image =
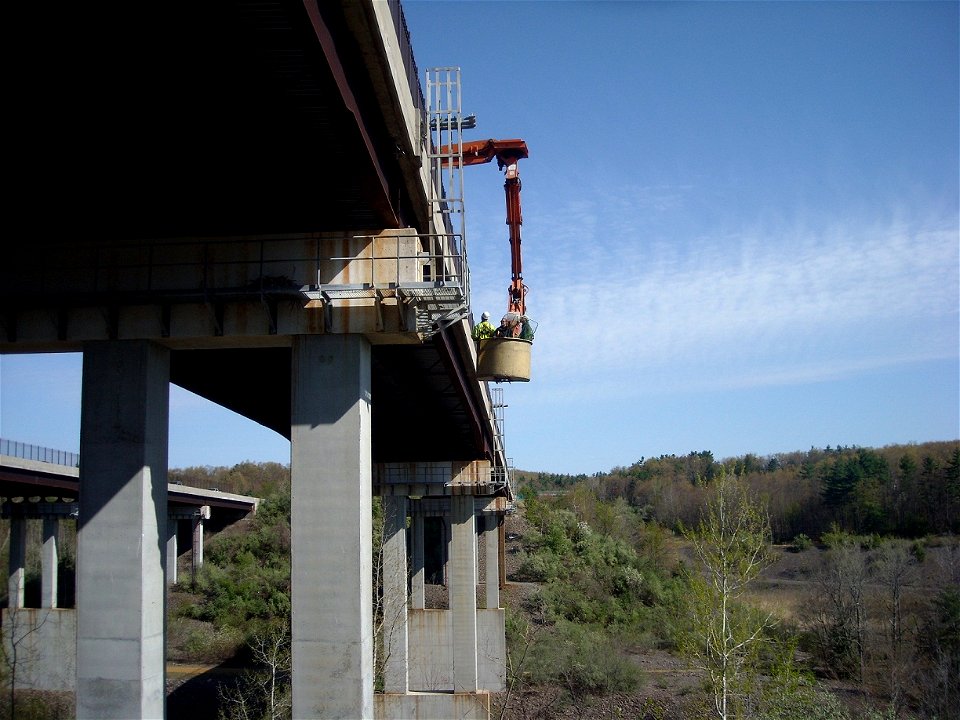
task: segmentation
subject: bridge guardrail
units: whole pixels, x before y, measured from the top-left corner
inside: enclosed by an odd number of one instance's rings
[[[0,455],[48,463],[70,467],[79,467],[79,454],[11,440],[0,438]]]

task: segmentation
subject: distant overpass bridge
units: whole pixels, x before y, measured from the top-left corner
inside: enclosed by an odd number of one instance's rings
[[[66,584],[59,573],[63,537],[68,538],[78,519],[81,493],[79,455],[0,439],[0,517],[6,521],[8,530],[8,565],[2,639],[9,658],[15,642],[19,659],[17,673],[19,688],[75,691],[77,665],[75,591],[74,578],[68,576]],[[191,576],[195,577],[202,565],[205,529],[218,530],[256,512],[260,498],[170,483],[167,487],[167,522],[164,528],[165,580],[167,584],[177,583],[181,540],[190,550]],[[40,580],[38,597],[30,598],[27,592],[27,558],[31,541],[27,525],[32,521],[40,526]],[[63,521],[69,522],[65,535],[60,532]]]
[[[459,72],[439,70],[422,87],[399,3],[368,0],[227,0],[215,4],[175,0],[159,4],[49,9],[17,26],[26,43],[44,56],[45,77],[19,77],[13,91],[11,171],[19,179],[7,199],[15,214],[0,270],[0,353],[83,353],[78,522],[76,711],[78,718],[164,717],[163,557],[170,497],[167,486],[168,385],[174,383],[280,433],[291,442],[293,714],[295,718],[488,717],[488,694],[505,686],[503,616],[498,597],[498,540],[503,512],[512,495],[507,457],[489,386],[476,377],[476,352],[470,336],[470,285],[459,167],[439,150],[459,147]],[[374,696],[370,495],[382,494],[387,511],[388,597],[398,611],[384,693]],[[450,608],[434,615],[422,608],[424,517],[444,518]],[[478,526],[486,549],[485,609],[476,604]]]
[[[26,608],[24,600],[26,551],[24,525],[30,519],[43,521],[44,550],[41,554],[41,608],[58,608],[57,562],[58,558],[57,538],[59,521],[78,519],[81,484],[77,455],[0,439],[0,515],[11,523],[7,599],[7,608]],[[191,561],[194,573],[202,566],[204,529],[218,530],[240,519],[256,513],[261,498],[172,483],[167,483],[166,580],[169,585],[178,582],[177,563],[182,524],[188,526],[191,534]]]

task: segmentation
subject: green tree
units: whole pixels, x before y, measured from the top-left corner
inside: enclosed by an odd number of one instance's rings
[[[960,716],[960,585],[954,582],[940,590],[933,602],[932,615],[920,635],[922,653],[925,657],[924,672],[919,675],[918,680],[922,688],[921,705],[927,716],[940,718],[944,720],[957,720]]]
[[[684,536],[693,543],[704,572],[689,575],[690,591],[686,597],[691,627],[680,637],[680,648],[695,665],[707,673],[717,715],[723,720],[731,717],[742,703],[743,691],[750,680],[759,647],[772,623],[770,615],[760,614],[739,601],[744,590],[773,560],[769,519],[765,509],[751,497],[738,477],[729,475],[722,466],[715,480],[713,490],[698,525],[693,529],[682,528]]]

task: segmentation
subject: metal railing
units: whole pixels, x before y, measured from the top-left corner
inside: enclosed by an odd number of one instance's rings
[[[79,467],[79,454],[6,439],[0,438],[0,455],[70,467]]]
[[[391,243],[377,243],[379,236],[353,236],[356,240],[370,241],[371,251],[370,256],[332,256],[319,259],[316,270],[317,288],[337,287],[348,283],[324,282],[324,277],[336,277],[349,269],[350,286],[363,285],[372,289],[453,285],[462,289],[465,302],[470,301],[467,293],[469,268],[461,251],[462,243],[457,235],[412,234],[384,236],[388,239],[396,239],[395,253],[385,249]],[[431,247],[435,250],[402,251],[400,239],[416,238],[418,247]],[[341,264],[337,273],[329,264]]]
[[[419,114],[424,114],[425,102],[419,76],[419,72],[414,55],[408,27],[405,18],[400,0],[389,0],[389,6],[397,35],[401,55],[412,100]]]

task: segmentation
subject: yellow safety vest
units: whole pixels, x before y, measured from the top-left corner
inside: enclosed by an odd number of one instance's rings
[[[492,324],[487,321],[483,321],[474,327],[473,334],[474,339],[479,340],[490,338],[494,335],[495,329]]]

